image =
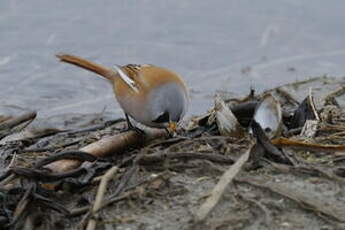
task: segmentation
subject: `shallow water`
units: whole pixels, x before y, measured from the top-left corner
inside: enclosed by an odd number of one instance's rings
[[[238,0],[225,0],[201,2],[196,0],[172,1],[135,0],[117,1],[66,0],[56,1],[37,0],[33,1],[5,0],[0,3],[0,113],[6,113],[10,108],[3,105],[14,105],[38,111],[41,117],[67,113],[98,113],[104,111],[113,113],[114,117],[123,116],[114,99],[111,88],[106,81],[89,72],[58,62],[53,55],[58,52],[66,52],[82,56],[106,65],[134,63],[150,63],[170,68],[184,77],[191,90],[192,100],[190,114],[203,113],[212,103],[212,97],[216,91],[225,91],[233,95],[244,95],[252,86],[260,91],[272,87],[299,79],[325,74],[344,77],[345,59],[344,39],[345,35],[344,18],[345,0],[335,0],[331,2],[320,0],[309,1],[305,0],[270,0],[264,1]]]

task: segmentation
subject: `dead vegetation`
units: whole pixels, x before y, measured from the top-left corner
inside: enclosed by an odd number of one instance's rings
[[[65,121],[65,127],[36,127],[30,123],[37,115],[33,112],[17,115],[0,115],[0,164],[2,169],[0,176],[0,229],[216,229],[343,229],[345,221],[345,182],[345,110],[341,99],[344,92],[344,79],[320,77],[279,87],[257,95],[252,91],[246,98],[226,98],[216,97],[215,108],[210,109],[205,115],[194,117],[181,128],[176,136],[170,138],[164,130],[145,130],[146,135],[133,131],[124,131],[126,126],[123,119],[113,120],[97,119],[82,127],[68,127],[73,121]]]

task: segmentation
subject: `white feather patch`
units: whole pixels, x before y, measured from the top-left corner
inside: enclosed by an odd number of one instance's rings
[[[136,92],[140,91],[139,90],[136,85],[135,81],[130,78],[120,67],[121,66],[115,65],[114,64],[114,69],[116,70],[119,75],[130,88]]]

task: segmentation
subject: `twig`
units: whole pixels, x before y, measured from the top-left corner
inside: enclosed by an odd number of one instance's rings
[[[10,168],[9,172],[16,175],[44,182],[50,182],[55,181],[69,177],[75,177],[79,176],[84,173],[86,169],[82,167],[72,170],[66,172],[58,173],[51,173],[46,169],[33,169],[20,167]],[[5,180],[8,181],[7,177],[2,183],[5,184]],[[11,177],[11,176],[12,175],[8,176]]]
[[[300,104],[299,101],[294,98],[291,94],[281,87],[277,87],[279,88],[276,88],[276,92],[280,94],[282,96],[292,105],[298,105]]]
[[[145,136],[137,132],[132,130],[113,136],[106,137],[99,140],[80,149],[82,151],[98,157],[102,157],[120,154],[127,150],[140,147],[150,142],[151,140],[168,137],[167,132],[162,129],[152,129],[148,130],[145,130]],[[79,167],[83,163],[78,160],[60,160],[45,166],[54,172],[65,172]]]
[[[243,196],[240,197],[245,201],[249,203],[251,203],[258,207],[260,211],[259,212],[264,214],[264,223],[268,229],[272,229],[271,226],[272,221],[272,216],[270,210],[259,201],[255,200],[255,199]]]
[[[116,197],[109,200],[107,200],[103,202],[101,208],[98,210],[100,210],[105,207],[116,202],[127,199],[129,197],[133,194],[137,192],[138,191],[133,190],[128,192],[123,193],[123,195],[119,196]],[[73,209],[70,213],[70,217],[75,217],[85,213],[89,211],[90,209],[90,205],[79,208]]]
[[[15,225],[20,218],[21,217],[22,217],[24,212],[27,208],[29,204],[32,200],[32,196],[30,196],[35,189],[34,186],[35,188],[34,184],[30,184],[30,187],[28,188],[27,189],[21,198],[19,202],[18,202],[13,214],[13,218],[9,226],[14,225]]]
[[[10,119],[5,121],[0,124],[0,130],[10,129],[22,123],[27,121],[32,120],[36,117],[36,112],[29,112],[24,114]]]
[[[317,214],[321,213],[325,215],[329,216],[340,222],[345,222],[344,210],[333,208],[328,205],[324,202],[318,199],[314,198],[309,195],[297,190],[294,188],[292,189],[286,186],[276,183],[267,182],[263,182],[255,178],[252,177],[248,178],[235,179],[237,182],[244,183],[257,187],[266,189],[272,192],[280,195],[298,203],[302,208],[309,210]]]
[[[45,197],[44,196],[37,193],[33,193],[32,195],[34,199],[33,200],[39,205],[47,208],[51,210],[53,210],[66,216],[69,216],[70,214],[69,210],[67,209],[61,204],[55,201]]]
[[[289,137],[300,134],[302,130],[303,127],[297,127],[299,128],[294,128],[289,130],[285,132],[284,131],[284,136]]]
[[[235,162],[229,157],[223,155],[212,153],[203,153],[183,152],[178,152],[176,153],[166,153],[158,154],[144,155],[140,158],[138,160],[138,164],[145,165],[159,162],[163,161],[167,159],[184,159],[188,160],[197,159],[209,160],[209,161],[227,164],[231,164]]]
[[[1,123],[12,118],[12,116],[6,116],[0,115],[0,123]]]
[[[169,172],[168,173],[167,171],[159,174],[153,174],[149,176],[141,181],[124,189],[125,192],[122,195],[114,197],[115,196],[110,196],[110,198],[102,202],[102,205],[99,210],[109,205],[122,200],[126,199],[137,192],[135,189],[139,186],[146,184],[151,183],[151,182],[161,178],[164,178]],[[74,209],[70,212],[70,216],[74,217],[85,213],[89,210],[90,210],[90,206],[89,205],[84,207]]]
[[[13,154],[13,156],[9,164],[6,168],[6,170],[10,169],[15,163],[16,158],[17,154],[15,151]]]
[[[189,138],[181,136],[179,136],[177,137],[168,139],[160,141],[159,142],[148,145],[147,148],[153,148],[157,146],[170,145],[182,142],[182,141],[189,140]]]
[[[35,164],[35,168],[39,169],[40,168],[55,161],[63,159],[69,159],[92,162],[93,161],[97,160],[97,157],[88,153],[82,151],[74,150],[70,150],[72,151],[67,151],[61,152],[55,155],[45,158],[41,160]]]
[[[3,186],[7,185],[9,183],[15,179],[16,177],[16,175],[15,174],[10,171],[12,170],[10,170],[6,171],[3,175],[0,176],[0,187]]]
[[[85,128],[81,128],[74,130],[66,131],[66,132],[68,135],[73,134],[77,134],[95,131],[103,129],[118,123],[125,121],[125,119],[121,118],[113,120],[111,120],[107,121],[102,124],[100,124]]]
[[[282,147],[291,148],[299,150],[299,149],[303,150],[314,151],[323,151],[333,153],[344,153],[345,151],[345,145],[336,145],[326,144],[310,143],[302,141],[290,139],[282,137],[279,137],[272,140],[272,144],[278,147]]]
[[[111,196],[111,198],[114,197],[118,196],[124,189],[127,185],[134,174],[136,171],[137,173],[138,168],[137,164],[135,164],[127,170],[122,177],[120,181],[115,190]]]
[[[313,88],[311,86],[309,89],[309,94],[308,94],[310,106],[314,115],[316,120],[319,121],[320,121],[320,118],[315,105],[313,98],[314,98],[313,95],[313,90],[312,92]]]
[[[34,230],[35,228],[34,224],[33,215],[31,214],[32,215],[28,215],[22,227],[23,227],[23,230]]]
[[[92,209],[92,214],[96,215],[95,212],[96,212],[101,208],[103,200],[104,195],[106,191],[109,180],[117,173],[118,167],[116,166],[114,166],[106,172],[102,178],[100,185],[99,185],[95,201],[94,205]],[[87,230],[94,230],[96,226],[96,221],[94,217],[91,217],[91,218],[88,223]]]
[[[210,196],[205,201],[197,212],[195,217],[196,223],[199,223],[205,220],[205,219],[217,204],[222,196],[226,188],[231,182],[241,169],[242,167],[248,159],[252,148],[254,145],[253,143],[246,152],[238,159],[234,165],[233,165],[222,175],[217,184],[213,189]]]
[[[341,96],[344,94],[345,94],[345,86],[343,86],[345,85],[341,86],[335,90],[326,95],[323,99],[324,103],[331,98],[333,98]]]
[[[330,180],[333,180],[343,184],[345,183],[345,179],[339,176],[338,176],[331,171],[326,168],[317,167],[317,166],[300,165],[290,166],[283,164],[276,163],[268,161],[267,161],[272,167],[285,173],[291,173],[296,174],[301,173],[310,175],[315,176],[321,176]]]

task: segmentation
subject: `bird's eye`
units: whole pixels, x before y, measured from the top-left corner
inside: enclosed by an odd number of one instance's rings
[[[160,114],[156,119],[152,120],[153,122],[158,123],[164,123],[169,122],[170,118],[169,113],[167,112],[163,112],[165,113]]]

